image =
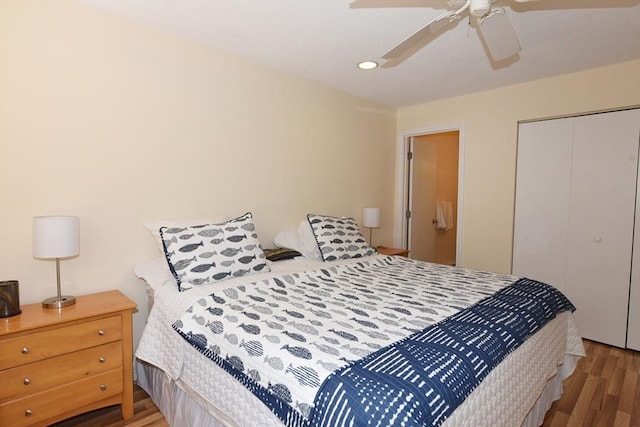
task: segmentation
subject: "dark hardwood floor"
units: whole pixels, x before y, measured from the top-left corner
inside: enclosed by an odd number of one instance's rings
[[[621,349],[590,341],[585,339],[586,357],[581,359],[573,375],[565,381],[562,398],[554,403],[545,418],[543,427],[592,426],[597,427],[640,427],[640,352]],[[69,419],[54,425],[56,427],[141,427],[145,426],[164,427],[169,426],[145,391],[136,386],[134,391],[135,407],[135,414],[133,419],[126,422],[122,421],[118,406],[101,409]]]

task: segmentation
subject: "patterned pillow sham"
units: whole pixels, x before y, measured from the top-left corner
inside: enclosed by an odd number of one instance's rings
[[[206,224],[221,223],[229,220],[229,216],[210,216],[212,217],[194,218],[148,221],[143,224],[144,226],[152,236],[161,253],[164,253],[163,243],[159,230],[163,227],[169,228],[174,227],[182,227]]]
[[[341,259],[346,259],[374,255],[376,250],[372,249],[362,235],[356,222],[355,219],[346,217],[336,217],[324,215],[308,214],[307,218],[312,230],[324,261],[331,261]]]
[[[254,226],[251,212],[223,223],[198,225],[182,227],[161,227],[160,232],[163,243],[165,256],[170,269],[178,284],[178,290],[183,291],[201,285],[230,278],[269,270]]]

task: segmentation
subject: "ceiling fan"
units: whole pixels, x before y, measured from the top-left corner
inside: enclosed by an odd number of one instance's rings
[[[426,44],[457,24],[458,21],[466,17],[476,19],[476,25],[481,37],[492,60],[496,62],[508,59],[517,55],[521,48],[508,16],[502,7],[493,7],[501,0],[441,0],[447,3],[452,9],[445,12],[435,18],[382,56],[387,62],[384,67],[395,66],[406,59]],[[350,4],[352,8],[369,7],[373,4],[370,0],[356,0]],[[523,3],[537,0],[512,0],[518,3]],[[373,7],[383,6],[383,2],[377,1]],[[410,6],[417,6],[422,5],[414,1]]]

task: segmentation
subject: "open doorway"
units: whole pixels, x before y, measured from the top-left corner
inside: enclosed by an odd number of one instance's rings
[[[410,191],[407,209],[410,213],[408,232],[408,239],[412,259],[450,265],[456,265],[456,255],[458,171],[458,153],[459,131],[452,131],[415,136],[410,138],[411,162]]]
[[[398,208],[398,213],[402,223],[400,229],[402,247],[409,249],[411,258],[419,260],[450,265],[462,265],[461,253],[462,225],[461,213],[462,209],[463,133],[462,126],[447,127],[419,130],[407,133],[401,136],[403,163],[398,182],[402,182],[402,191],[403,197]]]

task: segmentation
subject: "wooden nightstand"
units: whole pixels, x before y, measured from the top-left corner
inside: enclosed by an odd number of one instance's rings
[[[394,248],[382,246],[379,246],[376,248],[379,254],[386,255],[402,256],[407,257],[409,253],[408,249]]]
[[[117,290],[89,295],[78,296],[76,304],[60,309],[46,309],[39,303],[21,306],[23,313],[0,320],[0,424],[13,427],[49,424],[88,411],[120,403],[123,419],[133,418],[132,327],[132,314],[136,304]]]

